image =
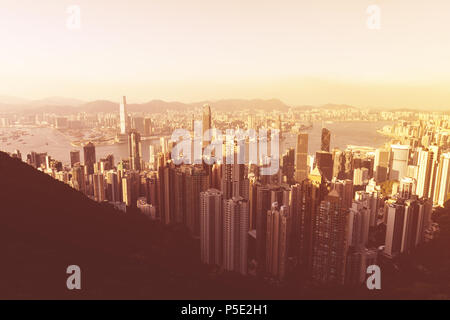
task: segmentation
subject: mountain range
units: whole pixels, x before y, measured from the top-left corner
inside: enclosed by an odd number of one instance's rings
[[[86,102],[75,99],[52,97],[39,100],[28,100],[6,96],[0,96],[0,112],[51,112],[60,113],[83,112],[117,112],[119,109],[119,102],[115,102],[107,100],[97,100]],[[253,110],[258,109],[268,111],[274,110],[287,111],[290,107],[278,99],[272,99],[268,100],[258,99],[247,100],[241,99],[225,99],[214,101],[203,101],[191,103],[186,103],[174,101],[153,100],[143,103],[128,103],[127,106],[129,112],[139,112],[156,113],[164,110],[177,111],[191,111],[206,104],[210,104],[214,110],[225,111],[240,109],[246,109]]]
[[[291,107],[298,110],[307,110],[316,108],[339,109],[358,108],[347,105],[328,104],[320,107],[307,105],[301,106],[290,106],[278,99],[223,99],[221,100],[208,100],[190,103],[186,103],[174,101],[153,100],[143,103],[127,103],[128,111],[133,112],[157,113],[165,110],[176,111],[191,111],[206,104],[210,104],[213,109],[219,111],[242,110],[261,110],[267,112],[275,110],[283,112],[288,111]],[[0,112],[44,112],[65,114],[76,112],[85,112],[89,113],[100,112],[118,112],[120,103],[107,100],[97,100],[85,102],[81,100],[61,97],[53,97],[37,100],[29,100],[7,96],[0,96]]]
[[[328,103],[320,106],[308,105],[289,105],[278,99],[232,99],[208,100],[189,103],[174,101],[165,101],[157,99],[142,103],[128,103],[128,112],[134,112],[157,113],[164,111],[187,111],[192,112],[195,108],[199,108],[206,104],[210,104],[213,110],[224,112],[236,110],[261,110],[265,112],[270,112],[276,110],[282,112],[286,112],[291,108],[299,111],[303,111],[315,109],[338,110],[350,109],[359,110],[359,107],[346,104],[338,104]],[[44,112],[60,114],[68,114],[76,112],[85,112],[89,113],[102,112],[118,112],[120,103],[108,100],[83,101],[78,99],[59,97],[55,96],[37,100],[30,100],[9,96],[0,96],[0,113],[6,113],[13,112],[17,113],[28,112]],[[418,109],[391,108],[390,111],[421,111]],[[371,110],[380,110],[376,108],[368,108]]]

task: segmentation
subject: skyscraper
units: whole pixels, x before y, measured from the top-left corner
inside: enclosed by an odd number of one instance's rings
[[[211,115],[211,108],[209,104],[205,104],[203,107],[202,122],[202,127],[203,133],[202,131],[203,136],[202,137],[203,143],[203,147],[207,146],[209,143],[209,141],[208,140],[204,140],[205,136],[205,132],[211,129],[212,124]],[[209,135],[209,140],[211,139],[211,135]]]
[[[106,179],[106,197],[109,201],[114,202],[119,202],[121,198],[120,195],[119,189],[118,178],[117,173],[112,170],[111,170],[107,172]]]
[[[321,139],[321,151],[330,152],[331,133],[327,128],[322,128]]]
[[[256,201],[257,199],[256,208],[256,256],[258,263],[258,270],[261,274],[265,269],[266,257],[266,245],[267,223],[267,212],[271,207],[271,189],[267,186],[256,186]]]
[[[247,177],[247,167],[243,164],[222,164],[222,177],[221,182],[224,199],[230,199],[233,197],[238,197],[240,196],[248,200],[249,190],[249,181]]]
[[[258,264],[258,273],[262,274],[266,269],[266,257],[267,249],[266,251],[267,241],[266,239],[267,235],[267,213],[272,207],[272,203],[277,202],[280,206],[284,205],[288,206],[289,202],[290,188],[281,187],[278,185],[257,185],[256,188],[256,257]]]
[[[322,193],[324,193],[325,185],[320,181],[313,181],[309,179],[305,179],[302,183],[292,186],[292,198],[290,212],[291,212],[292,226],[292,234],[291,255],[298,257],[300,266],[301,265],[308,275],[311,273],[314,231],[316,227],[315,222],[320,202],[322,199]]]
[[[72,187],[77,190],[83,193],[87,192],[86,191],[86,185],[84,171],[84,167],[78,163],[72,168]]]
[[[223,238],[224,245],[223,248],[223,266],[225,270],[238,272],[244,275],[247,274],[248,239],[249,223],[249,207],[248,200],[244,199],[241,197],[236,197],[232,199],[223,200]]]
[[[367,268],[368,266],[377,264],[378,251],[375,249],[359,248],[350,246],[348,250],[346,265],[345,278],[345,284],[351,286],[360,285],[366,280],[367,274]]]
[[[345,163],[344,168],[344,177],[342,178],[353,180],[353,153],[351,150],[347,150],[345,151],[344,152]]]
[[[291,223],[288,207],[284,205],[279,207],[277,202],[272,203],[272,209],[267,211],[267,225],[266,248],[266,269],[267,273],[276,278],[283,280],[286,274],[286,270],[290,237]]]
[[[390,154],[388,150],[382,149],[376,149],[374,163],[374,178],[376,182],[383,182],[387,180],[388,176],[389,160],[389,156]]]
[[[283,178],[284,176],[286,180],[285,182],[291,185],[295,183],[294,177],[295,171],[295,152],[294,148],[289,148],[282,157],[282,163],[281,161],[282,171]]]
[[[94,189],[94,197],[97,202],[101,202],[105,200],[106,200],[105,187],[104,179],[104,175],[101,173],[96,173],[93,175]]]
[[[254,130],[256,129],[255,124],[255,116],[254,114],[250,114],[249,116],[248,114],[248,120],[247,125],[248,129],[252,129]]]
[[[151,118],[145,118],[144,123],[144,135],[146,136],[150,136],[152,133],[152,122]]]
[[[434,197],[433,199],[435,205],[444,206],[444,203],[449,199],[450,187],[450,151],[441,155],[438,166],[434,191]]]
[[[401,179],[399,187],[399,194],[401,198],[405,199],[409,199],[412,195],[416,194],[416,183],[415,179],[407,177],[405,177]]]
[[[201,261],[206,264],[214,264],[220,266],[222,265],[223,253],[223,225],[222,208],[223,204],[222,199],[222,195],[220,191],[216,189],[209,189],[206,191],[200,193],[200,235]]]
[[[195,165],[187,168],[185,175],[186,205],[186,224],[194,238],[199,238],[200,234],[200,193],[207,190],[209,187],[209,178],[207,173],[201,165]]]
[[[276,128],[277,129],[279,130],[279,137],[281,140],[282,136],[282,122],[281,115],[278,115],[277,123]]]
[[[345,275],[346,251],[346,229],[348,220],[348,209],[342,208],[341,200],[336,190],[332,190],[321,203],[316,219],[316,227],[314,231],[314,243],[312,267],[312,273],[313,279],[320,283],[335,284],[343,284]]]
[[[300,183],[302,181],[307,178],[308,168],[307,164],[308,148],[308,134],[304,133],[297,134],[296,156],[295,163],[295,180]]]
[[[354,196],[353,187],[353,183],[352,181],[348,179],[344,180],[334,180],[333,178],[333,182],[331,184],[333,189],[335,189],[338,193],[341,199],[342,199],[342,203],[343,207],[348,208],[352,207],[352,203]]]
[[[340,150],[335,148],[332,152],[333,164],[333,172],[332,177],[335,178],[340,179],[344,179],[345,175],[345,157],[344,153]]]
[[[134,116],[132,119],[132,129],[133,129],[140,133],[140,134],[144,134],[145,133],[145,129],[144,118],[141,116]]]
[[[129,120],[127,111],[126,100],[126,96],[123,96],[122,103],[121,101],[120,108],[120,114],[119,112],[120,120],[120,133],[124,135],[128,133],[129,127]]]
[[[389,180],[395,180],[400,181],[406,174],[408,165],[409,157],[410,146],[406,145],[392,145],[391,148],[390,166],[389,175]]]
[[[433,153],[432,166],[430,176],[430,184],[428,192],[428,198],[433,199],[434,194],[437,171],[441,152],[439,146],[433,145],[429,147],[430,151]]]
[[[236,141],[230,151],[232,159],[232,163],[226,163],[221,165],[222,171],[221,186],[221,190],[223,194],[224,199],[230,199],[233,197],[242,197],[248,200],[249,196],[249,189],[248,170],[247,166],[243,163],[239,163],[238,158],[240,154],[243,150],[242,151]]]
[[[320,151],[316,152],[316,160],[315,158],[317,168],[319,169],[323,176],[324,177],[329,181],[333,180],[332,179],[333,171],[333,163],[332,154],[329,152],[323,151]]]
[[[416,193],[418,197],[428,197],[428,195],[430,184],[431,175],[433,158],[433,153],[427,150],[421,149],[418,153],[418,159],[417,163],[418,167],[418,175],[417,180]]]
[[[80,151],[78,150],[73,150],[71,151],[70,152],[70,157],[71,167],[73,168],[76,163],[80,163]]]
[[[165,225],[171,221],[169,216],[166,220],[165,211],[165,188],[164,175],[166,163],[164,154],[161,151],[157,156],[157,179],[156,184],[157,204],[158,202],[157,211],[157,215]]]
[[[160,142],[161,152],[165,155],[169,150],[167,138],[166,140],[165,137],[160,137]]]
[[[137,200],[139,196],[139,174],[136,172],[128,172],[127,175],[122,178],[122,185],[123,201],[128,207],[132,207],[136,208],[137,204]]]
[[[361,200],[354,200],[349,211],[348,236],[347,245],[359,249],[363,248],[367,245],[368,241],[370,222],[370,211],[367,207],[367,201]]]
[[[405,206],[402,204],[393,203],[389,203],[387,206],[387,211],[386,232],[384,254],[389,257],[394,257],[401,252],[403,233],[403,228],[405,213]]]
[[[171,204],[174,212],[173,214],[175,223],[180,223],[186,224],[186,210],[188,203],[185,202],[191,200],[186,198],[186,184],[185,186],[186,178],[186,172],[189,172],[189,167],[185,165],[176,168],[171,166],[170,170],[173,171],[172,175],[172,179],[170,182],[172,185],[172,191],[173,197],[171,200]]]
[[[135,130],[133,130],[129,132],[128,139],[128,144],[130,161],[131,169],[133,170],[140,171],[141,169],[141,162],[142,156],[141,143],[140,139],[141,137],[140,133]]]
[[[84,163],[86,167],[87,173],[89,175],[94,173],[94,165],[96,162],[96,158],[95,145],[91,142],[90,142],[83,147],[84,153]]]
[[[405,211],[403,225],[402,236],[401,253],[409,253],[415,248],[417,244],[421,242],[423,231],[423,224],[424,216],[421,212],[420,208],[419,201],[415,199],[409,199],[405,201]]]

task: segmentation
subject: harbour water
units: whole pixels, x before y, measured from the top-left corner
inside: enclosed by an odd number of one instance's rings
[[[81,158],[83,162],[83,153],[81,147],[73,147],[69,138],[62,134],[57,130],[50,128],[15,128],[0,128],[0,150],[10,152],[12,152],[17,149],[22,153],[23,158],[32,151],[39,152],[46,152],[53,158],[61,161],[65,164],[69,163],[70,159],[69,154],[70,150],[80,150]],[[338,147],[336,148],[345,149],[349,145],[365,146],[370,147],[379,147],[390,139],[376,131],[386,125],[391,125],[391,122],[346,121],[348,122],[340,122],[324,123],[324,126],[331,131],[331,148]],[[97,146],[96,151],[97,159],[113,154],[116,162],[129,157],[127,144],[114,144],[116,145]],[[315,122],[312,128],[306,131],[309,135],[309,153],[313,154],[320,149],[322,122]],[[283,151],[290,147],[295,147],[296,141],[296,134],[284,133],[285,138],[279,149]],[[142,141],[143,160],[148,161],[149,157],[149,148],[150,144],[159,145],[159,139]],[[10,138],[6,141],[2,141],[2,137],[10,136],[12,132],[18,130],[27,133],[14,140]]]

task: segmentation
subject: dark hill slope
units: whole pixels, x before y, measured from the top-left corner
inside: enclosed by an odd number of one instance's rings
[[[184,228],[178,226],[166,227],[153,223],[140,214],[134,213],[123,214],[106,204],[98,204],[66,185],[16,159],[10,158],[7,154],[0,152],[0,299],[92,298],[107,299],[113,298],[172,299],[262,297],[261,289],[238,277],[228,276],[221,280],[209,279],[207,270],[199,262],[198,243],[190,238]],[[73,264],[81,266],[82,290],[69,291],[66,287],[66,267]]]

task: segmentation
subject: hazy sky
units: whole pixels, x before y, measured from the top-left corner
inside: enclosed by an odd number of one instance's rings
[[[413,107],[448,107],[450,103],[450,0],[292,0],[239,0],[218,1],[214,0],[127,0],[51,0],[0,0],[0,94],[29,98],[41,98],[54,95],[85,99],[118,99],[126,93],[130,102],[140,102],[155,99],[189,101],[226,98],[278,98],[291,104],[345,103],[362,106]],[[381,30],[372,30],[367,27],[367,7],[373,3],[381,7]],[[69,5],[78,5],[81,10],[81,30],[71,30],[65,26],[69,15],[66,11]]]

